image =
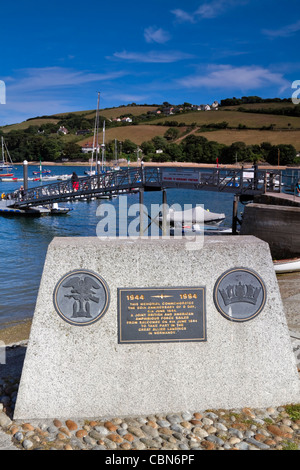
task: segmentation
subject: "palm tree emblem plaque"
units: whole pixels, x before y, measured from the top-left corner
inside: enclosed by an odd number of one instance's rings
[[[78,326],[87,326],[96,322],[104,315],[108,308],[110,299],[109,289],[107,284],[101,276],[91,271],[85,270],[76,270],[65,275],[57,284],[54,291],[53,298],[55,309],[62,319],[71,324]]]

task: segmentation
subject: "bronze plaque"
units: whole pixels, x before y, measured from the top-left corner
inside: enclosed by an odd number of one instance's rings
[[[206,297],[205,287],[161,287],[157,288],[118,288],[118,337],[119,344],[126,343],[180,342],[199,342],[206,341]]]
[[[265,283],[257,273],[247,268],[233,268],[222,275],[216,282],[214,290],[214,302],[219,312],[226,318],[231,321],[240,322],[248,321],[253,319],[261,313],[264,308],[266,302],[267,294]]]
[[[97,274],[91,271],[80,269],[66,274],[57,284],[54,291],[53,298],[55,309],[62,319],[71,324],[77,326],[88,326],[96,322],[104,315],[108,308],[110,299],[109,289],[105,281]]]

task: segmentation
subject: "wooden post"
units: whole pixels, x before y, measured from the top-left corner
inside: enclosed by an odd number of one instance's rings
[[[232,233],[233,235],[237,235],[237,231],[238,215],[238,210],[239,196],[237,195],[234,196],[233,207],[232,225]]]
[[[140,221],[140,237],[142,237],[144,233],[143,217],[144,213],[144,188],[140,188],[139,191],[139,203]]]
[[[167,214],[167,194],[165,189],[163,189],[162,192],[162,231],[162,235],[163,237],[167,235],[167,222],[166,218]]]
[[[101,166],[100,166],[101,164],[99,160],[97,160],[97,172],[96,170],[97,178],[97,186],[98,190],[100,186],[100,178],[101,170]]]

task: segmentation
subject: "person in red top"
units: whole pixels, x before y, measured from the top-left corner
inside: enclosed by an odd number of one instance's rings
[[[74,191],[78,191],[79,187],[79,179],[76,173],[77,172],[73,172],[71,179],[72,185]]]

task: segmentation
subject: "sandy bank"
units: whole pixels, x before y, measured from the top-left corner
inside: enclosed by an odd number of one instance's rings
[[[4,342],[6,345],[15,344],[22,341],[29,339],[30,330],[31,328],[32,320],[28,319],[21,322],[9,323],[1,326],[0,333],[0,341]]]

